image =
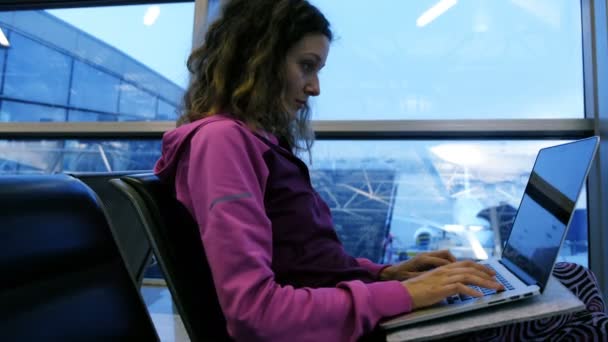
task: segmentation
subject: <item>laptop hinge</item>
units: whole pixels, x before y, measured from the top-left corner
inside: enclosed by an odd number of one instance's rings
[[[515,264],[507,259],[500,259],[499,262],[516,276],[524,283],[528,286],[535,285],[539,286],[541,293],[544,289],[542,284],[536,280],[526,272]]]

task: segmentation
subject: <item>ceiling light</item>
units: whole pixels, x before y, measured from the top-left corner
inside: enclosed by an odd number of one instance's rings
[[[149,26],[153,25],[156,21],[158,18],[160,14],[160,7],[158,6],[150,6],[147,10],[144,16],[143,21],[144,25]]]
[[[0,31],[0,46],[5,47],[9,47],[10,45],[10,44],[7,38],[1,28]]]
[[[416,24],[419,27],[423,27],[427,25],[452,7],[457,4],[458,0],[441,0],[432,7],[426,11],[417,19]]]

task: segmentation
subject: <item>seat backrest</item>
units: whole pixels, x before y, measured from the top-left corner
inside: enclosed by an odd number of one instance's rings
[[[117,241],[119,247],[123,253],[128,268],[134,280],[141,288],[145,271],[151,260],[152,252],[145,230],[135,208],[131,202],[124,197],[122,193],[109,183],[110,179],[117,178],[134,172],[123,171],[121,172],[89,172],[69,173],[74,177],[82,181],[94,191],[100,199],[105,209],[110,222],[110,226]]]
[[[67,175],[48,175],[44,176],[0,176],[0,338],[5,341],[38,341],[115,340],[158,341],[158,336],[143,300],[133,280],[130,276],[107,221],[102,205],[93,191],[80,181]]]
[[[226,323],[218,301],[210,270],[201,240],[197,224],[188,211],[175,197],[173,186],[162,182],[152,173],[125,176],[110,181],[128,197],[137,209],[147,233],[158,263],[165,276],[166,282],[191,341],[230,341],[226,328]]]

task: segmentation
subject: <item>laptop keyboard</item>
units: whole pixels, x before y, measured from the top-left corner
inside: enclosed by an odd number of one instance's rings
[[[447,298],[446,299],[449,304],[451,304],[465,301],[476,298],[465,294],[457,294],[459,295],[454,295]],[[495,271],[496,273],[496,280],[505,287],[505,290],[513,290],[514,288],[507,280],[490,265],[484,265],[487,267]],[[491,295],[497,293],[497,291],[493,289],[484,288],[477,286],[473,285],[469,285],[469,287],[483,294],[483,296]]]

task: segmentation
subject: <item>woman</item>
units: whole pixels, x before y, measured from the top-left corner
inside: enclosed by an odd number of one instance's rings
[[[210,26],[203,45],[192,53],[187,63],[193,79],[184,99],[185,106],[178,128],[164,135],[162,156],[154,169],[160,178],[174,183],[177,197],[188,209],[198,223],[221,307],[226,319],[228,332],[235,340],[254,341],[352,341],[373,330],[380,319],[436,303],[447,296],[458,293],[482,296],[468,284],[501,290],[491,270],[469,261],[459,262],[447,251],[427,253],[397,265],[379,265],[365,259],[356,259],[346,254],[333,228],[329,208],[311,186],[307,167],[294,153],[310,150],[313,136],[310,126],[308,99],[321,94],[318,74],[326,62],[332,37],[329,24],[319,10],[304,0],[231,0],[224,8],[222,17]]]

